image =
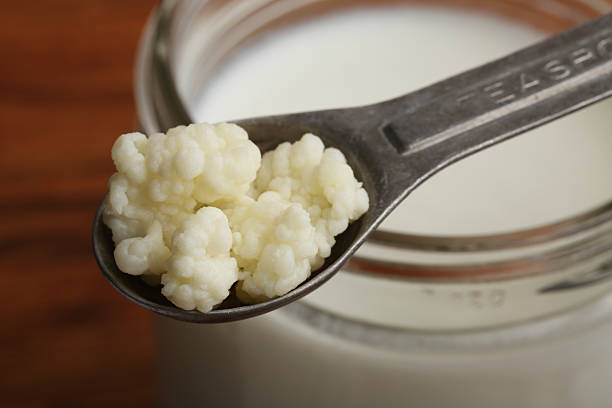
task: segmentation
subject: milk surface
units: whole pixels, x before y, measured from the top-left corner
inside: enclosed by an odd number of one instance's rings
[[[328,16],[312,22],[271,34],[237,54],[213,79],[192,114],[199,121],[221,121],[254,116],[369,104],[401,95],[507,54],[544,38],[545,34],[518,23],[509,23],[493,16],[457,9],[406,6],[366,9]],[[527,228],[560,220],[594,208],[612,199],[612,121],[608,118],[612,109],[612,101],[607,101],[488,149],[447,168],[419,187],[383,224],[383,230],[434,235],[463,235],[497,233]]]

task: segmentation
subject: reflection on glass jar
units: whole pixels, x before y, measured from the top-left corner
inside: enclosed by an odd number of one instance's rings
[[[612,376],[612,274],[612,120],[612,102],[604,102],[468,158],[433,177],[408,198],[336,277],[302,301],[261,317],[231,324],[200,326],[158,318],[161,399],[164,406],[198,406],[213,403],[225,406],[371,406],[540,407],[608,407],[612,392],[606,381]],[[612,1],[489,1],[465,0],[429,2],[401,1],[284,0],[228,1],[163,1],[143,35],[136,73],[136,95],[141,125],[147,134],[187,121],[218,121],[252,116],[365,104],[391,98],[503,55],[612,9]],[[579,69],[580,62],[567,60],[568,69]]]

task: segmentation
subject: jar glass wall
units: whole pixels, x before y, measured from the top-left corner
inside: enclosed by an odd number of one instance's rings
[[[307,405],[369,406],[382,401],[384,406],[404,406],[409,403],[425,406],[534,406],[604,406],[612,397],[603,379],[612,374],[612,359],[608,340],[612,335],[610,290],[612,266],[612,202],[606,199],[539,223],[511,223],[490,231],[484,228],[472,234],[407,232],[392,226],[375,234],[339,275],[299,303],[255,319],[219,326],[198,326],[160,319],[159,328],[162,395],[166,401],[182,401],[186,406],[218,401],[253,406],[288,404],[292,395]],[[232,96],[249,100],[249,94],[231,93],[224,73],[247,65],[250,50],[262,43],[291,37],[293,28],[360,11],[379,18],[386,12],[405,12],[429,18],[442,10],[444,16],[470,14],[474,20],[501,19],[548,33],[559,32],[612,9],[608,1],[447,1],[422,3],[409,1],[260,0],[254,1],[163,1],[143,34],[136,75],[136,97],[142,129],[149,134],[182,123],[215,117],[216,101]],[[247,105],[235,110],[235,117],[248,116],[373,102],[397,95],[410,89],[369,89],[342,97],[304,103],[305,98],[273,107]],[[366,59],[377,38],[353,43]],[[349,72],[367,75],[367,63],[342,72],[347,83],[354,79]],[[504,54],[502,45],[494,46],[488,59]],[[411,53],[401,38],[395,38],[395,48]],[[599,117],[612,110],[610,105],[596,107]],[[463,53],[465,68],[470,68],[469,53]],[[344,61],[329,60],[324,70]],[[439,35],[453,35],[453,25]],[[422,37],[433,44],[430,31]],[[361,22],[376,25],[375,17]],[[438,41],[443,51],[445,40]]]

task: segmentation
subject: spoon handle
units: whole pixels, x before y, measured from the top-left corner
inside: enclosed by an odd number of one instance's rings
[[[386,120],[378,127],[379,131],[401,156],[412,156],[427,156],[427,160],[416,160],[429,163],[434,171],[470,154],[589,105],[612,95],[612,12],[588,23],[505,57],[443,81],[417,92],[373,106],[373,110],[381,109]]]

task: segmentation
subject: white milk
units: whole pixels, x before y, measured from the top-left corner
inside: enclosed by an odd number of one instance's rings
[[[237,323],[207,326],[191,325],[159,318],[161,395],[164,406],[291,407],[535,407],[608,407],[612,397],[607,380],[612,376],[612,328],[609,323],[589,332],[524,344],[501,341],[506,334],[475,334],[455,348],[453,336],[441,337],[446,345],[438,350],[416,332],[398,348],[368,345],[313,328],[291,314],[302,306]],[[192,113],[197,120],[210,122],[260,115],[366,104],[398,96],[538,41],[543,33],[487,15],[419,6],[364,10],[330,16],[266,38],[235,57],[214,78],[204,98]],[[518,229],[554,221],[592,208],[612,198],[612,139],[611,102],[606,102],[478,154],[440,173],[420,187],[385,223],[383,229],[434,235],[490,233]],[[344,294],[376,285],[372,278],[342,273],[306,299],[323,309],[349,308]],[[377,302],[383,302],[389,293],[382,289],[371,297],[369,320],[383,319],[385,311],[376,309]],[[360,327],[345,329],[359,338]],[[428,319],[427,310],[421,310],[424,320]],[[387,333],[378,339],[395,338]],[[336,322],[323,324],[336,329]]]

